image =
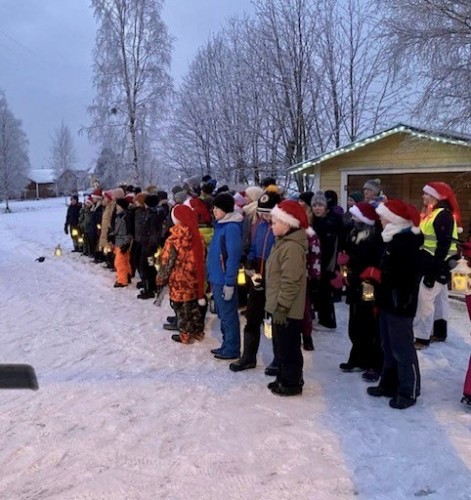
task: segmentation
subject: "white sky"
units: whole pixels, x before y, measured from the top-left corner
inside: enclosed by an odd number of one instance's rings
[[[272,378],[264,375],[264,368],[272,359],[271,341],[262,336],[256,369],[235,373],[229,370],[227,361],[216,360],[209,352],[222,342],[218,318],[208,313],[204,341],[186,346],[173,342],[162,324],[171,310],[166,297],[160,308],[137,298],[136,278],[128,288],[113,289],[114,273],[71,251],[71,239],[62,232],[66,209],[63,198],[35,201],[11,202],[12,214],[0,213],[1,242],[0,263],[0,363],[29,363],[35,368],[40,390],[0,390],[0,499],[5,500],[339,500],[471,500],[471,408],[460,403],[471,348],[470,323],[464,304],[452,300],[448,341],[418,352],[422,381],[421,395],[414,407],[401,411],[389,408],[388,399],[368,396],[360,373],[342,373],[337,366],[347,358],[351,345],[347,335],[348,307],[344,302],[335,304],[338,328],[335,332],[313,332],[315,352],[304,352],[303,396],[288,398],[276,397],[265,387]],[[63,257],[55,258],[52,251],[59,242],[64,249]],[[39,255],[47,257],[43,263],[34,262]]]
[[[0,90],[4,91],[10,106],[16,117],[22,120],[24,129],[30,141],[30,159],[32,168],[48,167],[48,161],[52,135],[63,120],[70,128],[74,136],[79,168],[91,166],[96,156],[94,147],[89,145],[86,138],[77,136],[78,129],[87,123],[86,108],[92,101],[94,94],[91,84],[92,74],[92,53],[95,37],[95,23],[87,0],[0,0]],[[216,32],[228,17],[252,11],[251,0],[167,0],[162,14],[171,34],[175,38],[172,69],[172,75],[177,82],[185,72],[198,47],[207,40],[210,33]]]

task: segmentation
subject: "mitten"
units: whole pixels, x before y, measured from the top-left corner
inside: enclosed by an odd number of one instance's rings
[[[277,325],[285,325],[287,324],[287,320],[288,308],[285,307],[278,304],[272,316],[273,323]]]
[[[233,297],[235,288],[232,286],[224,285],[223,288],[223,299],[226,301],[230,301]]]
[[[121,252],[125,253],[129,250],[130,246],[130,245],[131,244],[127,243],[123,245],[122,244],[120,248]]]
[[[207,305],[207,300],[204,296],[203,298],[199,298],[198,301],[198,306],[202,307],[206,307]]]
[[[373,281],[377,283],[381,283],[381,271],[377,268],[373,266],[370,266],[363,270],[363,272],[358,276],[363,280],[369,280]]]
[[[432,273],[428,273],[424,275],[423,282],[424,286],[428,288],[433,288],[433,287],[435,283],[435,277]]]
[[[65,225],[64,226],[64,232],[67,236],[68,234],[68,228],[67,224]]]

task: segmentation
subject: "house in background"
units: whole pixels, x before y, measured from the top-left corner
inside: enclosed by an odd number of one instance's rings
[[[471,216],[471,137],[453,133],[432,131],[401,124],[391,128],[292,166],[287,170],[294,175],[314,175],[314,190],[335,190],[339,196],[339,202],[345,209],[348,193],[361,190],[364,183],[367,179],[379,178],[384,192],[389,198],[401,198],[422,209],[422,188],[429,181],[442,181],[448,183],[453,189],[457,197],[462,214],[462,225],[467,229]]]
[[[51,169],[39,169],[35,170],[31,170],[27,176],[28,182],[24,190],[24,199],[36,199],[53,197],[57,196],[56,185],[54,177],[55,177],[54,171]]]

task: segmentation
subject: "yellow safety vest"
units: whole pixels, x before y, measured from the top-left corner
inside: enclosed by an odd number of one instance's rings
[[[439,208],[433,210],[430,214],[423,219],[420,224],[420,228],[424,236],[424,243],[421,249],[423,249],[432,255],[434,255],[437,247],[437,239],[435,231],[433,225],[435,219],[442,210],[444,210],[443,208]],[[457,253],[457,248],[456,243],[452,241],[447,255],[447,259]],[[457,223],[454,220],[452,236],[454,239],[458,239]]]

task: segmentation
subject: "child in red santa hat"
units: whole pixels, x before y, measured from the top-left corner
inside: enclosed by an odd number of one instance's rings
[[[204,244],[203,239],[198,229],[198,222],[194,211],[186,205],[178,204],[173,209],[171,215],[174,225],[170,230],[170,234],[166,241],[159,260],[160,265],[156,281],[160,294],[163,286],[168,284],[171,303],[177,317],[177,323],[181,333],[172,335],[172,340],[186,344],[204,339],[204,326],[199,308],[206,304],[204,289]]]

